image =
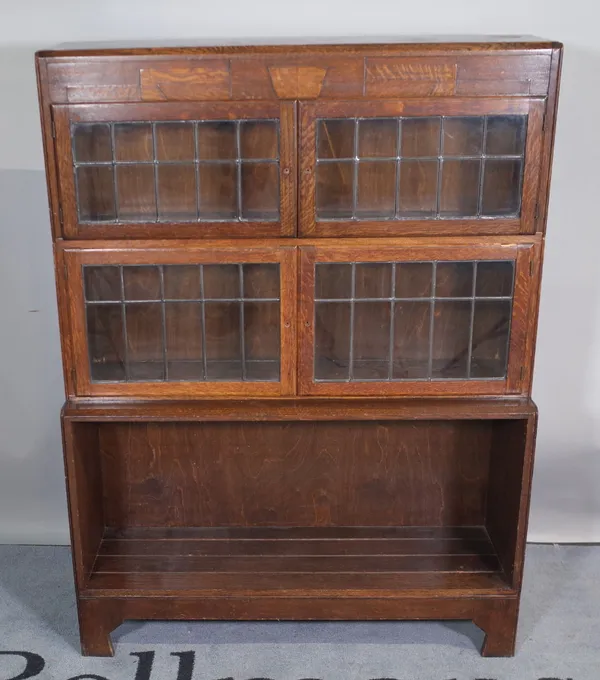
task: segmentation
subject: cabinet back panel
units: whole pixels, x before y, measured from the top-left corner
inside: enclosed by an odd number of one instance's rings
[[[355,422],[294,422],[105,424],[99,429],[106,525],[113,528],[166,526],[170,527],[283,526],[471,526],[484,524],[491,440],[494,421]]]

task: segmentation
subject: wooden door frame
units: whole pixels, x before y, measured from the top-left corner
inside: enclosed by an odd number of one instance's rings
[[[291,101],[251,102],[185,102],[53,105],[52,112],[57,160],[57,175],[62,208],[61,235],[66,238],[80,239],[129,238],[270,238],[295,236],[297,227],[297,157],[296,102]],[[241,120],[255,118],[277,119],[279,123],[279,158],[280,216],[278,221],[125,222],[93,223],[80,223],[78,218],[77,197],[70,124],[78,122],[130,122],[139,120],[153,122],[171,122],[191,120]]]
[[[537,230],[537,209],[543,141],[543,125],[546,100],[538,98],[487,97],[478,99],[468,98],[444,98],[356,101],[300,101],[299,150],[299,236],[311,238],[322,237],[353,237],[442,235],[479,235],[534,234]],[[379,220],[316,220],[316,124],[318,118],[373,118],[407,116],[421,117],[440,116],[528,114],[520,218],[487,218]]]
[[[535,314],[536,297],[535,293],[536,273],[540,265],[541,237],[518,237],[499,237],[484,243],[480,239],[452,238],[431,239],[381,240],[373,239],[364,244],[338,241],[314,242],[299,248],[300,299],[299,310],[298,390],[300,395],[338,397],[361,396],[442,396],[511,395],[527,393],[531,373],[535,330],[530,320]],[[370,382],[314,382],[315,320],[315,262],[447,261],[474,260],[513,260],[515,264],[514,295],[510,328],[507,375],[505,380],[414,380]]]
[[[295,246],[281,244],[268,246],[247,243],[241,248],[234,242],[206,242],[193,244],[185,241],[128,241],[68,242],[64,241],[59,244],[56,258],[63,263],[69,294],[67,298],[61,297],[60,303],[70,324],[72,343],[67,350],[72,354],[70,364],[74,370],[69,379],[73,397],[93,397],[153,399],[219,397],[278,397],[296,394],[297,352],[296,330],[297,314],[297,255]],[[278,263],[280,267],[280,382],[245,381],[149,382],[93,383],[90,374],[86,328],[86,312],[84,298],[82,264],[112,265],[145,264],[216,264],[233,263]]]

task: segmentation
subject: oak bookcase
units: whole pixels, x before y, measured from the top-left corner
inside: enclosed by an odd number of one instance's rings
[[[62,421],[74,563],[83,654],[111,655],[110,632],[126,619],[253,620],[470,619],[486,632],[486,655],[513,655],[521,589],[537,415],[530,395],[562,45],[533,38],[482,38],[469,41],[297,45],[65,49],[37,53],[37,67],[54,246],[66,393]]]

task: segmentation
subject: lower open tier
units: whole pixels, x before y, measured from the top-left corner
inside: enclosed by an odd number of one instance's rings
[[[450,595],[469,594],[506,594],[510,588],[485,527],[343,527],[317,528],[208,528],[144,528],[106,531],[84,593],[96,596],[116,596],[133,590],[141,595],[215,597],[236,594],[248,597],[323,597],[377,597],[400,593],[414,596],[445,592]]]
[[[69,406],[64,412],[65,448],[83,650],[91,654],[110,654],[109,633],[125,619],[345,620],[472,619],[489,634],[484,653],[506,655],[513,651],[522,572],[535,430],[535,408],[531,403],[473,402],[322,402],[314,400],[283,403],[256,402],[223,406],[218,403]]]

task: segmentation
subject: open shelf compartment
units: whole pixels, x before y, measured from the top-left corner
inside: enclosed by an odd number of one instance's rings
[[[75,506],[74,541],[81,594],[87,597],[117,597],[126,593],[150,597],[309,597],[500,596],[518,593],[526,511],[521,500],[530,476],[535,407],[530,401],[465,401],[453,405],[442,400],[354,401],[352,405],[314,400],[297,400],[271,406],[266,402],[229,402],[227,411],[214,402],[182,405],[157,403],[135,416],[137,407],[77,404],[65,408],[67,465],[71,467],[70,502]],[[350,421],[342,419],[341,408],[352,411]],[[332,618],[325,609],[318,618]]]

